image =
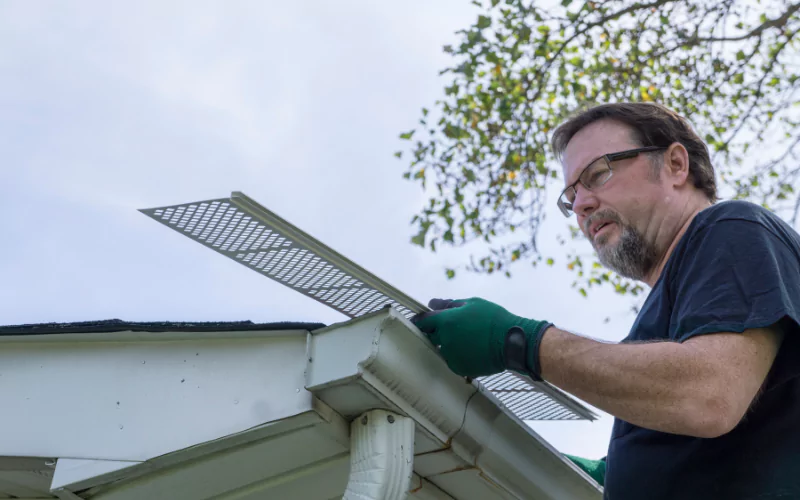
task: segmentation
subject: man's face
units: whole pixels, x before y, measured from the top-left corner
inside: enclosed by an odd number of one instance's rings
[[[655,245],[655,227],[651,227],[652,216],[656,213],[658,204],[666,195],[659,173],[654,173],[651,155],[641,154],[633,158],[616,161],[611,164],[613,174],[605,184],[590,191],[578,182],[573,207],[579,226],[596,251],[602,264],[621,275],[632,279],[643,280],[656,264],[658,251]],[[641,146],[633,141],[631,130],[625,125],[614,121],[603,120],[594,123],[579,131],[570,141],[564,153],[563,164],[566,186],[575,182],[582,171],[590,162],[605,154],[634,149]]]

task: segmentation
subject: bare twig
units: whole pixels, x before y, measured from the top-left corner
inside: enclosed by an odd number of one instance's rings
[[[779,28],[784,26],[795,12],[800,11],[800,3],[795,3],[788,8],[786,12],[777,18],[766,21],[749,32],[743,35],[734,37],[703,37],[697,38],[697,42],[718,42],[741,41],[758,35],[771,28]]]

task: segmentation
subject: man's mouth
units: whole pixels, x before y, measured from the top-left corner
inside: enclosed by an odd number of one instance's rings
[[[618,216],[610,211],[604,211],[606,212],[593,214],[584,221],[585,230],[584,234],[588,237],[589,241],[595,242],[596,237],[602,233],[608,233],[612,228],[614,224],[619,224],[622,228],[622,223]]]
[[[610,227],[613,223],[613,221],[605,221],[591,227],[591,233],[592,239],[598,236],[601,232]]]

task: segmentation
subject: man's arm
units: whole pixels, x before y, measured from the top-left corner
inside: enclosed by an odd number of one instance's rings
[[[617,344],[603,343],[550,327],[542,337],[539,354],[542,378],[575,395],[598,408],[635,425],[664,432],[708,438],[720,436],[732,430],[739,422],[758,393],[771,367],[783,338],[783,333],[777,328],[750,329],[742,333],[719,333],[696,336],[682,343],[664,342]]]

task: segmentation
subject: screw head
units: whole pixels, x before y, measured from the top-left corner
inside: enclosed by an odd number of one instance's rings
[[[387,419],[390,424],[394,423],[395,419],[393,415],[389,415],[388,414]]]

